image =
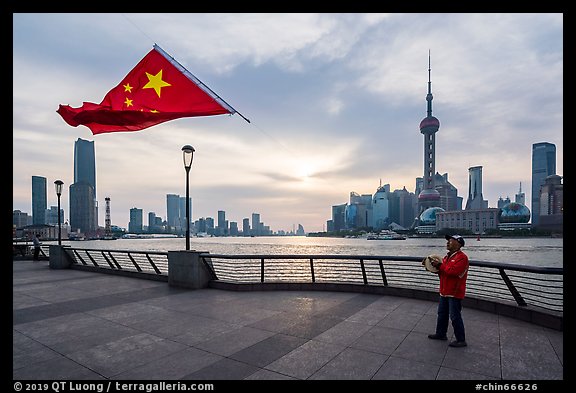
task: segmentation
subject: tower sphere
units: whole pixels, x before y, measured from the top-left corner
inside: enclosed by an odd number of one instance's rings
[[[499,220],[502,223],[528,223],[531,214],[529,209],[523,204],[514,202],[510,202],[502,207],[500,211],[500,215]]]
[[[436,222],[436,213],[438,212],[442,212],[446,211],[443,208],[439,207],[430,207],[422,212],[419,218],[422,225],[434,225]]]
[[[437,132],[440,126],[440,122],[439,121],[436,117],[432,116],[428,116],[422,120],[419,127],[422,134],[423,133]]]

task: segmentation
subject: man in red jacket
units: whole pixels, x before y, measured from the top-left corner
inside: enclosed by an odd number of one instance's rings
[[[465,295],[467,275],[469,266],[469,261],[468,257],[461,249],[465,243],[464,238],[459,235],[446,235],[447,244],[446,247],[448,252],[441,262],[433,260],[432,265],[439,269],[437,273],[440,279],[439,292],[440,296],[438,308],[436,332],[428,336],[429,339],[447,340],[447,332],[449,319],[451,320],[456,340],[451,342],[448,346],[455,347],[463,347],[467,346],[465,339],[465,330],[461,312],[462,307],[461,302]]]

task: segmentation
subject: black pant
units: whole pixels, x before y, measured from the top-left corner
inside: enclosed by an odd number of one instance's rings
[[[35,260],[39,260],[40,247],[35,247],[34,250],[34,254],[33,259]]]
[[[461,300],[453,297],[446,297],[440,296],[438,308],[436,334],[442,336],[446,336],[449,320],[451,320],[455,336],[457,341],[465,341],[465,330],[461,312],[462,309]]]

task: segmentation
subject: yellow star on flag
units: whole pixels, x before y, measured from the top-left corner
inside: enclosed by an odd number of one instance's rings
[[[148,77],[149,81],[143,88],[144,89],[149,88],[153,88],[156,92],[159,98],[161,94],[161,88],[163,87],[170,86],[172,85],[162,80],[162,70],[160,70],[156,75],[148,74],[150,73],[146,72],[146,76]]]
[[[128,82],[127,84],[122,86],[125,88],[125,92],[132,92],[132,88],[133,88]]]
[[[132,106],[133,106],[133,100],[126,98],[125,102],[123,103],[125,103],[127,107]]]

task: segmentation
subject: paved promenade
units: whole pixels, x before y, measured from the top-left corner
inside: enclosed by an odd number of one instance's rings
[[[429,340],[426,335],[435,331],[436,302],[388,296],[340,292],[298,291],[237,292],[214,289],[189,290],[170,287],[164,282],[74,270],[50,270],[47,261],[14,260],[13,265],[13,380],[305,380],[330,379],[367,380],[563,380],[563,333],[506,317],[470,309],[463,310],[468,346],[464,348],[450,348],[447,341]]]

